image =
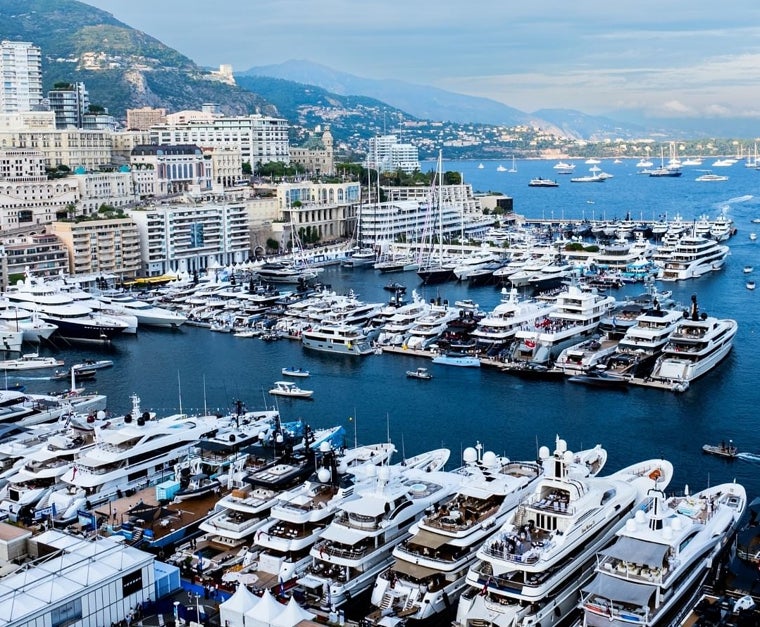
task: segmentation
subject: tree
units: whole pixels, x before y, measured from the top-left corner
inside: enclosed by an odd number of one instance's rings
[[[278,241],[273,238],[268,238],[266,241],[266,246],[268,250],[278,251],[280,247],[280,245]]]
[[[250,162],[247,161],[242,163],[242,170],[243,174],[247,175],[251,175],[252,173],[252,168]]]

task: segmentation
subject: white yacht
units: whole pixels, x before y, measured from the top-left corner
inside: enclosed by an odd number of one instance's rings
[[[602,335],[595,335],[588,339],[572,346],[565,348],[556,359],[554,366],[566,374],[572,375],[587,372],[596,368],[615,351],[619,341]]]
[[[562,161],[560,161],[554,165],[553,168],[558,174],[572,174],[575,168],[575,165],[571,163],[567,163]]]
[[[117,293],[104,293],[97,297],[102,302],[118,312],[119,311],[136,316],[139,325],[176,328],[182,325],[187,319],[184,315],[137,299],[127,293],[121,292]]]
[[[320,323],[310,328],[304,329],[301,335],[302,345],[306,348],[335,354],[363,356],[375,352],[368,337],[360,327],[341,324]]]
[[[424,349],[436,340],[446,329],[451,321],[458,320],[461,309],[456,307],[450,307],[446,301],[442,304],[438,302],[431,305],[426,315],[419,317],[410,329],[405,341],[404,345],[411,349]]]
[[[697,236],[683,236],[676,245],[665,262],[659,273],[658,278],[665,281],[685,280],[699,277],[709,272],[720,270],[723,266],[726,258],[729,253],[729,247],[718,243],[713,240]]]
[[[696,296],[693,294],[691,310],[689,316],[681,319],[655,364],[651,377],[655,379],[687,386],[690,382],[706,373],[720,362],[731,350],[738,327],[736,320],[718,318],[699,313]]]
[[[717,563],[719,554],[727,548],[747,505],[746,492],[742,485],[735,483],[723,483],[694,494],[667,498],[663,491],[657,491],[650,507],[637,511],[617,533],[616,541],[597,555],[596,576],[582,588],[581,608],[583,613],[582,627],[621,627],[635,625],[650,627],[667,624],[705,581],[713,564]]]
[[[5,297],[0,300],[0,320],[4,323],[6,328],[12,331],[21,331],[23,341],[33,343],[40,343],[41,340],[47,340],[57,329],[57,325],[43,321],[36,312],[30,312],[11,303]]]
[[[0,395],[0,425],[7,424],[16,424],[20,426],[27,426],[57,421],[62,415],[73,412],[84,413],[95,412],[106,409],[106,396],[102,395],[73,392],[63,395],[48,395],[28,394],[13,390],[1,390]]]
[[[355,486],[353,498],[344,503],[311,551],[313,562],[306,574],[297,581],[304,590],[307,603],[327,607],[339,607],[371,587],[377,575],[391,563],[393,548],[409,536],[408,528],[422,517],[427,509],[451,495],[460,486],[462,475],[424,468],[393,466],[381,466],[374,480]],[[444,449],[441,463],[432,468],[441,467],[448,457],[448,451]]]
[[[628,517],[646,501],[648,491],[655,486],[666,487],[672,477],[672,465],[664,460],[648,460],[628,467],[608,476],[579,477],[571,472],[573,456],[563,440],[558,440],[554,455],[550,455],[547,447],[542,447],[539,456],[544,465],[544,475],[533,494],[524,500],[503,527],[483,545],[467,575],[468,587],[460,598],[455,625],[463,627],[553,625],[570,614],[578,602],[580,587],[592,573],[595,553],[607,545]]]
[[[399,346],[403,344],[405,338],[409,331],[420,318],[428,314],[431,306],[415,294],[412,302],[395,308],[395,312],[387,318],[381,328],[377,340],[379,344]]]
[[[555,309],[542,318],[535,321],[531,328],[518,330],[515,335],[516,341],[510,358],[516,362],[530,362],[538,364],[545,364],[556,359],[561,351],[588,338],[594,334],[601,318],[615,303],[614,297],[601,295],[593,291],[583,291],[576,285],[570,285],[567,289],[559,294],[555,301]]]
[[[302,283],[315,278],[323,271],[324,268],[275,262],[271,262],[263,265],[255,270],[256,275],[263,281],[274,283],[282,283],[295,284]]]
[[[371,603],[378,609],[369,616],[376,619],[391,614],[407,620],[423,620],[442,612],[459,597],[465,585],[465,576],[481,543],[494,533],[523,498],[532,491],[542,472],[541,466],[534,462],[512,462],[489,451],[483,452],[479,442],[475,447],[464,449],[463,456],[464,466],[456,471],[464,476],[464,482],[455,495],[427,514],[410,529],[412,536],[395,547],[393,554],[395,561],[377,577],[372,590]]]
[[[677,309],[663,309],[658,306],[647,309],[637,316],[634,324],[629,327],[613,352],[606,361],[606,369],[621,374],[639,377],[649,376],[655,360],[659,357],[663,349],[683,318],[683,312]]]

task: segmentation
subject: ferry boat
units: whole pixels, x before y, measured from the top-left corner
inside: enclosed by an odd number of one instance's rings
[[[578,604],[581,585],[592,575],[595,554],[610,542],[628,518],[648,500],[648,491],[655,487],[668,487],[674,469],[668,461],[655,459],[640,462],[607,476],[578,477],[571,472],[573,456],[564,441],[558,439],[554,454],[550,455],[547,447],[542,447],[539,456],[544,467],[544,474],[532,495],[524,500],[498,532],[484,543],[467,575],[468,587],[460,598],[455,625],[462,627],[476,627],[546,625],[556,624],[559,617],[567,617]]]
[[[661,488],[654,493],[651,506],[636,512],[617,533],[616,542],[598,553],[595,578],[583,587],[582,595],[583,627],[624,627],[632,624],[648,627],[667,624],[681,608],[684,601],[695,595],[722,551],[728,548],[747,505],[746,491],[742,485],[735,483],[724,483],[693,494],[667,498]]]

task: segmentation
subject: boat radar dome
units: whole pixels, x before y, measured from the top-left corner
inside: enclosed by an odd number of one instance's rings
[[[490,451],[486,451],[483,456],[483,464],[487,467],[492,468],[496,466],[498,462],[497,457],[494,452]]]
[[[318,480],[322,483],[326,483],[330,481],[331,475],[329,469],[325,468],[320,468],[317,474]]]
[[[106,412],[103,410],[99,410],[96,415],[99,421],[100,420],[104,420],[106,417]]]
[[[567,442],[563,439],[558,439],[557,442],[557,452],[562,453],[563,453],[568,450],[567,449]]]
[[[477,450],[473,447],[466,447],[463,452],[463,461],[466,463],[472,463],[477,461]]]
[[[574,458],[574,454],[570,451],[565,451],[563,454],[563,459],[566,464],[568,464],[572,463]]]
[[[325,453],[329,452],[331,449],[330,443],[327,441],[322,441],[320,444],[319,448],[320,452]]]
[[[539,450],[539,459],[543,460],[547,459],[550,455],[549,448],[546,446],[541,446]]]

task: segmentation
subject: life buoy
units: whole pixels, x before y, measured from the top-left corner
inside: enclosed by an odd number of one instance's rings
[[[525,346],[530,349],[535,348],[536,344],[535,341],[531,340],[526,340],[525,342]]]
[[[660,478],[662,473],[659,469],[655,469],[649,473],[649,478],[655,481],[656,481]]]

